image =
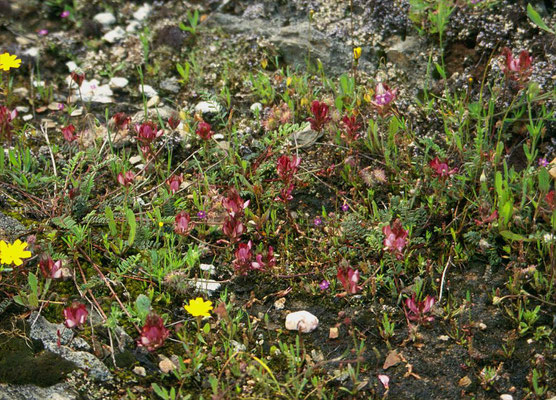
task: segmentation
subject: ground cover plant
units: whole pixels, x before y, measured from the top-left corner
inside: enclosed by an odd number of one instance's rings
[[[550,399],[556,396],[554,333],[556,326],[556,222],[555,19],[553,5],[543,2],[422,0],[129,2],[92,0],[0,1],[0,302],[0,393],[2,398],[141,399]]]

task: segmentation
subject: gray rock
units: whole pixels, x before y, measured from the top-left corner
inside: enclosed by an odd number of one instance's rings
[[[78,100],[80,95],[84,102],[93,102],[105,104],[111,103],[114,101],[112,97],[113,93],[108,84],[100,85],[99,81],[95,79],[89,80],[91,81],[85,79],[82,83],[81,87],[79,88],[73,83],[71,77],[69,76],[65,79],[72,88],[73,97]]]
[[[257,102],[258,103],[253,103],[250,107],[250,111],[254,114],[260,114],[263,109],[263,105],[262,104]]]
[[[157,92],[152,86],[148,85],[142,85],[144,86],[139,85],[138,89],[140,93],[143,92],[147,98],[151,98],[157,96],[158,94]]]
[[[68,384],[64,383],[60,383],[49,387],[40,387],[33,385],[22,385],[0,384],[0,400],[75,400],[78,398],[78,394],[70,388]]]
[[[59,355],[65,359],[73,363],[79,368],[87,371],[92,378],[99,381],[108,381],[112,379],[112,375],[106,366],[97,358],[93,354],[89,353],[90,347],[84,339],[77,337],[73,337],[73,331],[68,329],[62,324],[55,324],[48,321],[36,312],[33,312],[29,318],[29,323],[31,324],[30,337],[37,340],[41,340],[46,350]],[[60,332],[60,346],[58,346],[58,332]]]
[[[130,22],[126,28],[126,32],[130,33],[134,33],[135,32],[139,29],[141,25],[140,22],[134,20]]]
[[[137,9],[138,10],[133,13],[133,18],[138,21],[142,21],[146,19],[148,17],[152,10],[152,6],[150,4],[146,3],[145,4]]]
[[[310,124],[306,124],[302,129],[298,130],[291,135],[290,140],[292,144],[298,148],[302,148],[309,147],[315,143],[322,135],[322,133],[317,132],[311,129]]]
[[[180,86],[177,79],[174,77],[163,80],[160,84],[160,88],[168,92],[176,94],[180,91]]]
[[[195,107],[195,112],[201,114],[201,115],[210,114],[219,114],[222,110],[222,106],[218,103],[215,101],[200,101]]]
[[[103,12],[105,13],[100,13],[94,16],[93,20],[101,24],[101,25],[106,26],[112,25],[116,22],[116,18],[113,14],[108,12]]]
[[[306,67],[306,59],[308,54],[314,62],[318,58],[328,70],[334,73],[342,73],[351,68],[351,48],[342,40],[334,40],[323,33],[313,28],[308,21],[282,26],[278,24],[269,24],[268,20],[261,18],[246,19],[242,17],[219,13],[214,13],[208,23],[220,27],[227,33],[242,35],[250,37],[260,37],[265,38],[282,53],[285,62],[294,66]]]
[[[155,121],[158,121],[158,116],[159,114],[163,121],[167,120],[167,119],[176,114],[175,110],[167,106],[163,106],[155,109],[147,109],[147,115],[148,113],[147,119]],[[132,117],[132,125],[136,124],[140,124],[145,121],[145,116],[144,109],[135,113]]]
[[[128,79],[127,79],[123,77],[114,77],[110,79],[109,83],[110,87],[115,88],[121,89],[127,86],[129,82]]]
[[[6,238],[4,239],[12,238],[16,237],[22,234],[26,229],[20,222],[15,219],[0,212],[0,238]]]
[[[122,27],[118,26],[106,33],[103,37],[104,40],[110,43],[116,43],[116,42],[121,40],[125,37],[126,33],[126,32]]]
[[[390,39],[391,44],[389,48],[386,49],[386,54],[389,61],[402,67],[410,67],[412,63],[416,59],[415,55],[424,47],[424,40],[416,36],[409,36],[403,41],[399,36],[395,36]]]

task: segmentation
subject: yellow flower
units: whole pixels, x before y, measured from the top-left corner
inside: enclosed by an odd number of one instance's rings
[[[264,57],[261,61],[261,65],[263,69],[267,69],[266,68],[268,65],[268,60],[265,58]]]
[[[291,85],[292,81],[292,77],[288,77],[286,80],[286,85],[289,87]]]
[[[164,224],[161,220],[158,224],[161,229],[164,225]]]
[[[24,250],[28,245],[26,242],[22,242],[18,239],[11,245],[3,241],[4,240],[0,241],[0,263],[3,264],[9,265],[13,263],[17,266],[19,266],[23,264],[22,258],[23,259],[31,257],[31,252]]]
[[[357,60],[360,58],[362,51],[361,47],[357,47],[353,49],[353,51],[354,59]]]
[[[16,55],[11,55],[8,53],[2,53],[4,54],[0,54],[0,69],[5,70],[3,71],[8,71],[12,68],[19,68],[21,63],[21,62],[20,58],[19,60]]]
[[[201,316],[206,317],[210,316],[209,311],[213,309],[212,302],[210,301],[205,301],[200,297],[189,301],[189,305],[184,306],[185,310],[194,317],[197,317]]]

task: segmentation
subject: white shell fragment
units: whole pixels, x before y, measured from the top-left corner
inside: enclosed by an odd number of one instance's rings
[[[298,330],[299,332],[306,333],[312,332],[314,330],[318,327],[319,321],[317,317],[307,311],[297,311],[287,315],[285,325],[287,330]]]

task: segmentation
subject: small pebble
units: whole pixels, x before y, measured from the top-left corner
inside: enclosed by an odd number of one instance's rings
[[[144,377],[146,376],[146,371],[144,367],[140,366],[135,366],[137,367],[134,367],[133,371],[136,375]]]
[[[297,330],[303,333],[308,333],[313,331],[319,326],[319,321],[317,317],[307,311],[297,311],[299,312],[294,312],[287,315],[285,325],[287,330]]]

